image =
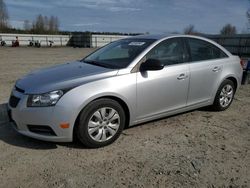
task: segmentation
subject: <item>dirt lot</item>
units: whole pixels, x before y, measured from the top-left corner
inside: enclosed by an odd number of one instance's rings
[[[75,143],[64,144],[39,141],[19,135],[11,128],[9,123],[0,123],[0,187],[6,188],[11,187],[96,187],[206,187],[210,188],[219,187],[250,187],[250,85],[241,87],[231,107],[226,112],[212,112],[205,110],[198,110],[137,126],[125,130],[119,139],[113,144],[107,147],[99,149],[86,149]],[[70,60],[79,59],[91,51],[91,49],[55,48],[50,49],[46,48],[41,49],[29,48],[0,48],[0,105],[7,101],[10,91],[16,79],[34,69]]]

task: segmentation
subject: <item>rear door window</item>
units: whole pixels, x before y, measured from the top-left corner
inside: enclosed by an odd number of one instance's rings
[[[194,39],[190,38],[189,37],[188,42],[190,49],[191,58],[193,62],[198,61],[206,60],[217,59],[228,57],[223,51],[214,45],[210,43],[199,39]]]

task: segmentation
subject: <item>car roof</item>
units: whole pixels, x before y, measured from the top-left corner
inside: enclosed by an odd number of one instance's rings
[[[141,34],[143,35],[138,35],[130,37],[130,38],[139,39],[149,39],[160,40],[168,38],[177,37],[192,38],[200,39],[203,40],[208,41],[213,43],[214,41],[211,40],[203,36],[196,35],[180,34],[145,34],[147,35]]]
[[[174,36],[174,34],[148,34],[144,35],[138,35],[133,37],[133,38],[148,39],[153,39],[157,40],[172,36]]]
[[[214,41],[211,40],[202,36],[193,35],[181,34],[149,34],[145,35],[139,35],[131,37],[131,38],[138,39],[150,39],[158,41],[158,42],[164,40],[168,38],[172,38],[179,37],[190,38],[199,39],[210,43],[216,46],[226,53],[228,56],[232,56],[232,54],[226,49]]]

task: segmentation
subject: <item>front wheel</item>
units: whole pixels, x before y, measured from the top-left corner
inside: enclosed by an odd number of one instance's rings
[[[92,148],[96,148],[105,146],[115,141],[120,135],[125,125],[125,113],[121,105],[117,102],[113,100],[109,99],[99,99],[92,102],[84,108],[80,115],[79,122],[75,131],[78,139],[86,146]]]
[[[227,109],[231,104],[233,100],[235,92],[235,87],[234,83],[230,80],[227,80],[223,81],[218,90],[215,98],[213,106],[212,106],[214,110],[218,111],[222,111]]]

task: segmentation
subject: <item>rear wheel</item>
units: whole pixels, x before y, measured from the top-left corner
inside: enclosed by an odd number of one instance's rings
[[[218,111],[222,111],[228,108],[231,104],[233,100],[235,92],[235,87],[234,83],[230,80],[225,80],[220,86],[218,90],[214,101],[213,108],[213,109]]]
[[[118,138],[122,131],[124,127],[125,123],[125,114],[123,109],[119,103],[113,100],[109,99],[99,99],[92,102],[84,108],[80,115],[79,122],[76,130],[76,134],[79,140],[86,146],[92,148],[96,148],[105,146],[112,143]]]

